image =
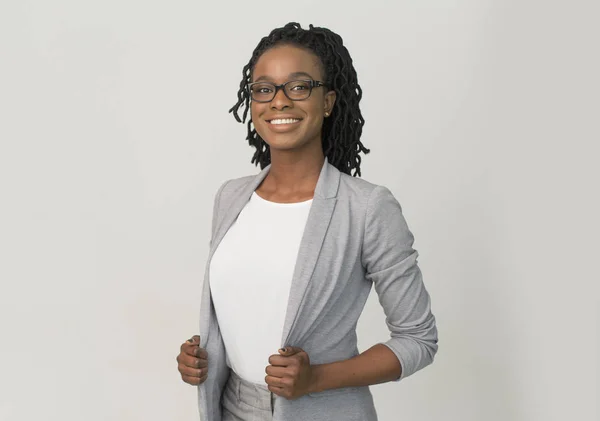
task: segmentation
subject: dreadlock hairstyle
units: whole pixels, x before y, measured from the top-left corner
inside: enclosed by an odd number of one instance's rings
[[[254,67],[261,55],[269,49],[279,45],[293,45],[310,50],[320,59],[324,73],[324,82],[327,88],[336,92],[336,100],[330,117],[324,120],[322,131],[322,145],[324,154],[330,163],[343,173],[361,176],[360,167],[361,160],[360,151],[366,154],[371,151],[365,148],[360,141],[364,121],[359,106],[362,95],[362,91],[357,81],[357,75],[350,56],[340,36],[328,29],[310,26],[308,30],[304,29],[297,23],[292,22],[281,28],[277,28],[261,40],[255,49],[249,62],[243,69],[243,76],[237,96],[239,101],[229,110],[238,122],[244,123],[250,108],[250,93],[248,88]],[[263,170],[271,161],[269,146],[254,129],[251,118],[247,123],[248,133],[246,138],[251,146],[257,148],[250,163],[258,163]],[[242,119],[239,115],[238,111],[243,104],[244,108]]]

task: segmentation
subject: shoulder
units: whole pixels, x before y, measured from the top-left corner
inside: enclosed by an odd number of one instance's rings
[[[236,193],[244,188],[247,184],[253,180],[256,175],[248,175],[237,178],[228,179],[221,183],[215,194],[215,201],[219,200],[221,196],[228,196]]]
[[[387,186],[371,182],[361,178],[351,176],[345,173],[341,173],[338,195],[339,199],[347,199],[356,204],[361,204],[367,212],[380,209],[382,205],[399,205],[391,190]]]
[[[375,207],[375,208],[386,203],[389,205],[397,201],[391,191],[387,186],[374,183],[362,178],[352,176],[342,172],[330,164],[332,170],[339,173],[339,184],[337,194],[338,201],[345,202],[352,205],[353,208],[360,207],[367,211]],[[215,195],[215,201],[219,201],[221,197],[235,197],[240,193],[245,190],[248,184],[252,182],[259,174],[252,174],[236,178],[225,180],[218,189]]]

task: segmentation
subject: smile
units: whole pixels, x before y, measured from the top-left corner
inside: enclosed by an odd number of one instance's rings
[[[279,119],[267,120],[267,122],[274,125],[291,124],[297,123],[301,121],[301,119],[296,119],[289,118],[285,119]]]

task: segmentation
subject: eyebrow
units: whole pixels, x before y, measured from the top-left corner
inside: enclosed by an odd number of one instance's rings
[[[308,77],[309,79],[314,80],[314,79],[309,73],[303,72],[295,72],[288,75],[288,80],[293,80],[298,77]],[[265,75],[254,80],[254,82],[266,80],[267,81],[272,81],[274,80],[270,77]]]

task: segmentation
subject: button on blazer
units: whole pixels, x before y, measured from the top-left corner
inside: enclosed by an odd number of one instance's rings
[[[432,363],[438,348],[436,321],[430,307],[430,297],[424,285],[421,272],[417,264],[418,252],[412,248],[414,239],[403,216],[401,206],[388,188],[341,172],[325,159],[319,177],[295,264],[280,347],[297,346],[307,352],[312,364],[323,364],[348,359],[358,355],[356,325],[373,285],[385,314],[390,337],[384,344],[397,356],[402,368],[401,380]],[[198,388],[198,404],[201,421],[222,421],[221,397],[230,372],[226,362],[225,349],[211,297],[209,278],[210,261],[218,245],[269,171],[270,165],[257,174],[229,180],[222,184],[215,195],[213,211],[211,239],[204,277],[200,308],[200,346],[208,351],[208,378]],[[293,400],[276,396],[273,415],[275,421],[375,421],[377,417],[369,387],[350,387],[309,394]]]

